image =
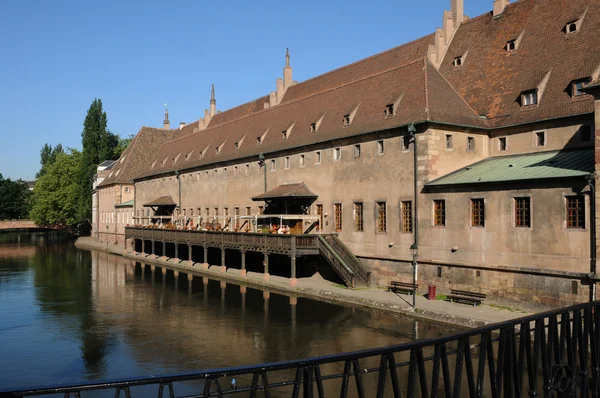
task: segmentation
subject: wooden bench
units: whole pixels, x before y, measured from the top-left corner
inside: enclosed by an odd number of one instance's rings
[[[413,284],[411,283],[395,281],[391,281],[389,286],[387,286],[389,292],[397,293],[399,291],[407,294],[412,295],[413,291]],[[418,291],[418,283],[416,286],[416,290]]]
[[[450,302],[459,302],[471,304],[474,306],[480,305],[482,301],[486,299],[486,294],[482,293],[474,292],[459,290],[451,289],[451,293],[447,297]]]

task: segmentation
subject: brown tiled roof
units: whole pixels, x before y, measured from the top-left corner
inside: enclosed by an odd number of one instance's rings
[[[154,167],[139,175],[140,177],[184,169],[298,147],[309,144],[390,129],[411,123],[432,120],[430,116],[438,118],[434,121],[484,128],[485,124],[460,97],[429,62],[424,59],[418,59],[409,63],[321,93],[260,111],[239,119],[189,135],[185,135],[163,145],[153,161]],[[384,111],[387,104],[394,103],[402,97],[393,117],[385,118]],[[359,107],[349,127],[343,125],[343,117],[357,107]],[[310,125],[324,116],[316,134],[310,134]],[[286,142],[282,140],[282,132],[294,125]],[[268,131],[260,147],[256,146],[256,138]],[[235,143],[243,140],[238,150],[235,149]],[[206,148],[206,152],[202,158],[198,155]],[[220,153],[216,153],[216,147],[221,147]]]
[[[304,182],[299,182],[295,183],[291,183],[283,184],[263,194],[256,196],[251,199],[254,201],[260,201],[273,199],[280,198],[293,198],[297,199],[306,198],[317,198],[318,196],[313,193],[307,186]]]
[[[143,172],[147,169],[151,159],[155,156],[162,144],[174,138],[178,131],[152,128],[148,127],[142,127],[130,144],[113,166],[107,177],[98,187],[103,187],[115,184],[130,184],[135,176]]]
[[[596,0],[523,0],[508,5],[501,17],[494,18],[489,13],[465,22],[460,26],[451,43],[441,66],[440,71],[474,109],[478,114],[487,116],[490,121],[490,127],[500,127],[593,112],[593,99],[589,96],[574,99],[570,97],[569,84],[574,80],[591,76],[595,69],[600,66],[600,54],[598,50],[598,39],[600,35],[600,2]],[[544,92],[537,106],[522,108],[518,102],[521,92],[536,88],[547,73],[551,73]],[[566,24],[580,17],[586,13],[581,29],[576,33],[568,35],[562,30]],[[516,51],[509,53],[504,49],[508,41],[517,38],[523,34]],[[451,64],[455,58],[467,54],[461,67],[455,67]]]
[[[150,202],[143,204],[144,207],[163,206],[176,206],[176,204],[172,198],[171,196],[162,196]]]
[[[426,57],[429,45],[434,43],[434,35],[432,34],[391,49],[342,67],[289,87],[281,103],[292,102],[301,98],[316,94],[322,91],[331,89],[341,85],[367,77],[388,69],[401,65],[411,60]]]

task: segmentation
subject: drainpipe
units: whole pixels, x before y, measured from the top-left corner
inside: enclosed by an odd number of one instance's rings
[[[265,157],[263,153],[260,153],[259,156],[259,166],[260,164],[263,168],[264,180],[264,191],[266,194],[267,190],[267,174]]]
[[[590,284],[589,301],[596,301],[596,282],[594,281],[596,274],[596,226],[595,191],[595,175],[586,176],[587,184],[590,190],[590,276],[589,280]]]
[[[416,310],[416,290],[418,275],[418,265],[417,261],[418,245],[418,170],[418,166],[417,162],[418,158],[417,149],[417,131],[415,125],[411,123],[408,127],[408,132],[413,139],[413,166],[414,174],[413,178],[414,200],[414,210],[413,208],[414,216],[413,229],[414,235],[413,244],[411,247],[411,252],[414,252],[413,257],[413,310]]]
[[[175,171],[176,178],[178,181],[178,194],[179,198],[178,201],[178,205],[180,213],[180,218],[181,216],[183,211],[182,207],[181,194],[181,182],[179,169]]]

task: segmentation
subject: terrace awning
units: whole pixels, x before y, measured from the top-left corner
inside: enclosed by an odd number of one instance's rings
[[[267,201],[277,199],[312,199],[314,200],[318,198],[306,185],[304,182],[298,182],[294,183],[289,183],[283,184],[263,194],[256,196],[251,199],[254,201]]]
[[[171,196],[163,196],[143,205],[143,207],[150,207],[169,206],[175,206],[177,205],[174,201]]]

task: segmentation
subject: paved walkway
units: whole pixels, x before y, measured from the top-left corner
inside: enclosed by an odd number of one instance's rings
[[[288,278],[272,276],[266,281],[263,274],[250,272],[245,276],[241,275],[240,270],[228,268],[226,272],[219,266],[204,267],[200,264],[190,265],[185,261],[156,259],[152,256],[125,254],[122,246],[101,244],[87,237],[77,239],[76,246],[86,249],[92,249],[104,251],[146,263],[227,281],[261,289],[267,289],[287,294],[296,295],[328,302],[373,308],[396,313],[402,313],[412,317],[470,327],[477,327],[530,315],[532,313],[522,310],[505,308],[482,304],[476,307],[468,305],[437,300],[428,300],[422,296],[417,296],[416,304],[417,310],[412,311],[412,296],[392,293],[380,288],[349,289],[323,279],[317,273],[314,277],[298,279],[297,286],[292,287]]]

